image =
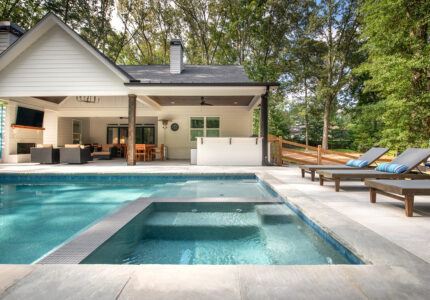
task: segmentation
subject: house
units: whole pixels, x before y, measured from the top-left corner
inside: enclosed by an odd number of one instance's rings
[[[116,65],[53,14],[49,13],[27,33],[11,22],[0,22],[0,82],[2,162],[23,162],[29,160],[28,149],[36,144],[51,144],[58,148],[70,143],[90,144],[127,144],[129,153],[134,153],[135,143],[167,145],[169,159],[190,159],[190,149],[197,148],[197,137],[251,137],[253,111],[261,104],[263,142],[261,144],[262,157],[267,157],[267,94],[269,90],[277,87],[278,83],[250,81],[243,67],[238,65],[184,65],[181,40],[170,41],[170,65]],[[128,155],[127,164],[135,165],[134,155]],[[44,124],[32,124],[41,118]]]

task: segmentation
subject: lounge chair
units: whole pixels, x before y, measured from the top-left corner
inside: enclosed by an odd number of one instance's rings
[[[315,177],[315,171],[320,170],[344,170],[342,169],[350,170],[354,170],[366,168],[373,163],[383,155],[389,150],[389,148],[385,148],[373,147],[365,153],[361,155],[358,159],[363,161],[367,161],[369,163],[363,167],[356,167],[344,165],[299,165],[303,179],[305,177],[305,173],[311,173],[311,180],[314,181]]]
[[[64,148],[60,148],[60,163],[79,164],[87,163],[87,162],[91,160],[91,153],[90,148],[83,148],[78,144],[67,144]]]
[[[412,172],[416,167],[430,156],[430,149],[410,148],[391,161],[391,164],[398,164],[407,166],[407,168],[404,172],[397,174],[398,173],[393,173],[378,171],[374,169],[362,170],[320,170],[316,172],[319,174],[319,180],[321,187],[324,183],[324,181],[335,181],[335,191],[338,192],[340,185],[340,180],[345,179],[396,179],[403,179],[407,178],[416,179],[430,179],[430,175],[420,173]]]
[[[405,202],[405,212],[406,216],[410,217],[413,215],[414,201],[414,195],[430,195],[430,180],[365,180],[365,185],[370,187],[370,203],[376,203],[376,194],[380,194]]]
[[[53,148],[52,144],[37,144],[37,146],[30,149],[31,157],[31,162],[33,162],[43,164],[58,164],[59,162],[59,149]]]

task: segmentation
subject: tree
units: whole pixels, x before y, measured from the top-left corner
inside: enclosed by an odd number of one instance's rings
[[[309,109],[310,102],[319,101],[315,96],[318,82],[323,69],[323,58],[326,52],[325,44],[313,38],[308,32],[308,27],[304,31],[300,32],[298,37],[287,51],[286,55],[287,59],[287,71],[284,77],[287,90],[292,94],[295,99],[296,110],[299,116],[304,119],[305,127],[305,141],[306,145],[309,145]]]
[[[323,149],[328,149],[328,142],[331,113],[336,104],[339,92],[349,83],[351,66],[350,63],[351,54],[358,48],[358,24],[357,14],[358,0],[328,0],[321,2],[315,26],[327,48],[324,66],[321,78],[318,83],[317,94],[324,104],[324,122],[322,142]]]
[[[362,38],[366,40],[362,50],[368,53],[368,60],[356,70],[360,74],[369,74],[369,79],[365,81],[366,90],[375,93],[382,99],[372,105],[373,115],[381,125],[381,144],[400,150],[413,146],[420,147],[428,147],[430,136],[430,44],[429,36],[430,28],[430,1],[426,0],[365,0],[361,8],[363,15],[363,29]]]

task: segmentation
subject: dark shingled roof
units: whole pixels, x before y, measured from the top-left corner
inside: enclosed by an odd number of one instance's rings
[[[243,66],[239,65],[184,65],[184,69],[181,74],[170,74],[170,65],[121,65],[119,67],[136,79],[141,81],[143,83],[221,83],[251,83],[245,71]]]

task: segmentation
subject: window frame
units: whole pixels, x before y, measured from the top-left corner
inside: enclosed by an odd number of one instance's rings
[[[203,137],[207,137],[207,130],[218,130],[219,134],[218,137],[221,137],[221,124],[222,118],[219,116],[190,116],[189,121],[189,141],[192,143],[196,143],[197,141],[197,139],[193,141],[192,139],[192,135],[191,134],[192,130],[203,130]],[[193,118],[203,118],[203,128],[192,128],[191,126],[191,122]],[[218,118],[219,124],[218,128],[207,128],[207,118]]]

